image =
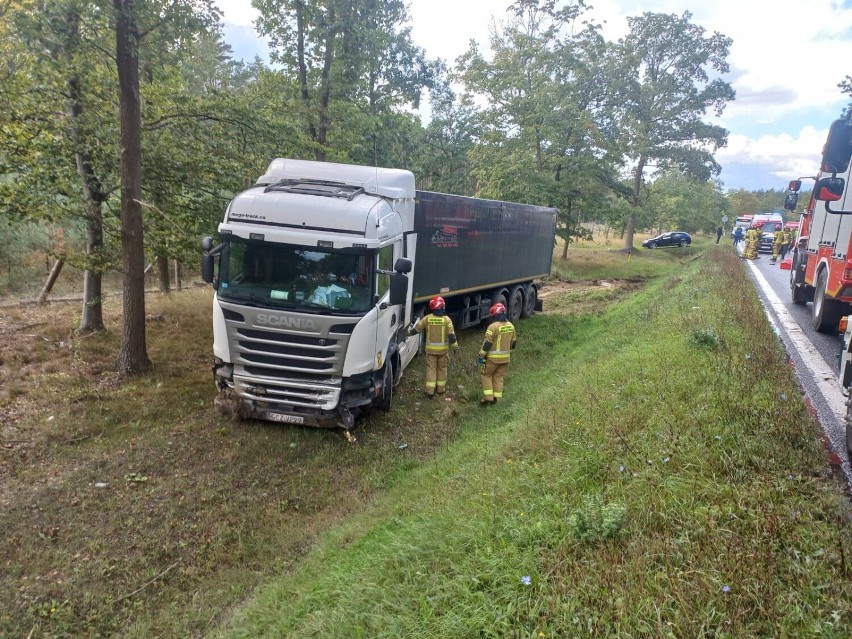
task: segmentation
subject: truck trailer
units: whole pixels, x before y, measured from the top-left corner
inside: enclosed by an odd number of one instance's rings
[[[558,211],[552,208],[415,190],[414,174],[405,170],[277,158],[271,162],[265,174],[231,201],[218,228],[218,243],[208,237],[203,240],[202,277],[213,286],[214,378],[218,392],[216,403],[221,412],[240,417],[311,426],[353,428],[357,415],[370,406],[389,411],[395,386],[421,346],[422,335],[407,336],[407,327],[428,312],[427,303],[435,294],[445,297],[447,312],[460,330],[481,323],[493,302],[504,302],[512,322],[541,309],[537,281],[550,273]]]

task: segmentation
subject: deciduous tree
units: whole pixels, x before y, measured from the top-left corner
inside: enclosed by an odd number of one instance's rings
[[[362,137],[375,138],[385,133],[382,117],[406,105],[418,106],[421,89],[431,84],[432,65],[426,61],[423,51],[412,44],[406,7],[402,0],[253,0],[253,5],[261,11],[257,26],[260,32],[269,38],[271,61],[281,66],[283,73],[296,79],[300,109],[292,114],[299,117],[314,146],[315,159],[324,160],[331,154],[346,155],[349,150],[343,145],[335,150],[330,136],[338,134],[346,138],[348,132],[357,129]]]
[[[477,180],[477,194],[484,196],[554,206],[560,209],[559,235],[568,243],[575,237],[584,237],[589,233],[579,222],[587,206],[604,192],[609,193],[608,185],[615,185],[612,156],[603,129],[609,118],[607,111],[607,83],[602,80],[605,44],[596,25],[585,23],[575,30],[585,8],[581,1],[558,7],[553,0],[521,0],[510,6],[507,22],[492,29],[489,56],[483,55],[475,43],[460,60],[459,73],[473,99],[484,97],[486,104],[481,113],[481,135],[470,152],[473,174]]]
[[[726,143],[727,131],[721,126],[710,124],[704,119],[708,112],[719,116],[727,103],[735,98],[734,90],[719,76],[729,70],[727,59],[731,39],[717,32],[706,36],[704,28],[692,23],[690,12],[682,15],[647,13],[628,19],[630,33],[618,43],[621,65],[616,90],[620,119],[620,135],[625,155],[631,160],[632,185],[631,202],[634,208],[640,207],[646,170],[653,168],[659,170],[674,166],[683,172],[705,181],[720,171],[712,152]],[[636,216],[630,215],[624,242],[625,250],[632,250]]]

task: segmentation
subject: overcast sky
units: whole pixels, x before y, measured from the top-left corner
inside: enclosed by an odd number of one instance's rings
[[[590,15],[603,24],[605,36],[613,41],[627,33],[626,17],[648,11],[680,14],[690,10],[693,23],[703,26],[709,34],[716,30],[733,39],[729,57],[731,71],[725,78],[736,89],[737,99],[728,105],[719,123],[729,130],[728,146],[715,154],[723,169],[720,177],[726,189],[784,188],[788,179],[815,174],[828,126],[850,100],[836,86],[852,70],[846,62],[852,58],[852,0],[642,0],[590,0],[594,7]],[[487,52],[488,29],[493,20],[503,22],[511,0],[409,0],[413,38],[430,58],[441,58],[449,63],[466,50],[470,39],[476,39]],[[215,0],[224,13],[226,39],[237,57],[253,58],[256,53],[265,56],[266,45],[255,36],[252,21],[257,14],[248,0]]]

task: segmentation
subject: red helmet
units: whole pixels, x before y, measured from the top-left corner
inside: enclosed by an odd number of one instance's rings
[[[440,296],[436,296],[431,299],[429,303],[429,307],[430,311],[434,311],[440,309],[445,309],[445,300]]]
[[[489,316],[495,316],[499,314],[506,314],[506,308],[504,304],[498,302],[498,303],[492,305],[489,311]]]

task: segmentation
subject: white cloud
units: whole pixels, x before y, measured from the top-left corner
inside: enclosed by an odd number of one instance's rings
[[[250,0],[214,0],[214,2],[223,13],[223,18],[224,22],[239,26],[252,26],[255,19],[259,16],[259,12],[252,6]]]
[[[765,188],[781,188],[784,182],[798,177],[814,175],[818,167],[822,148],[828,129],[817,129],[812,126],[805,126],[794,136],[787,133],[780,133],[776,135],[764,135],[755,139],[739,134],[730,134],[727,147],[718,151],[715,157],[723,166],[727,163],[742,165],[753,165],[756,170],[762,170],[778,179],[778,184],[767,184]]]
[[[688,9],[693,15],[692,22],[703,26],[708,34],[718,31],[733,39],[729,57],[731,71],[726,77],[738,93],[738,99],[728,105],[719,122],[731,131],[728,148],[717,153],[719,163],[750,163],[765,176],[815,173],[827,126],[850,100],[836,87],[848,72],[844,62],[852,57],[852,9],[837,0],[809,0],[806,7],[800,0],[719,0],[698,3],[693,0],[593,0],[592,18],[603,23],[605,36],[612,41],[627,34],[627,16],[637,16],[644,12],[662,12],[680,15]],[[471,38],[487,49],[489,28],[495,20],[503,23],[512,0],[409,0],[413,39],[432,58],[440,57],[450,64],[467,49]],[[229,24],[249,26],[259,13],[245,0],[216,0]],[[731,171],[725,181],[728,187],[737,188],[739,184],[728,183]]]

